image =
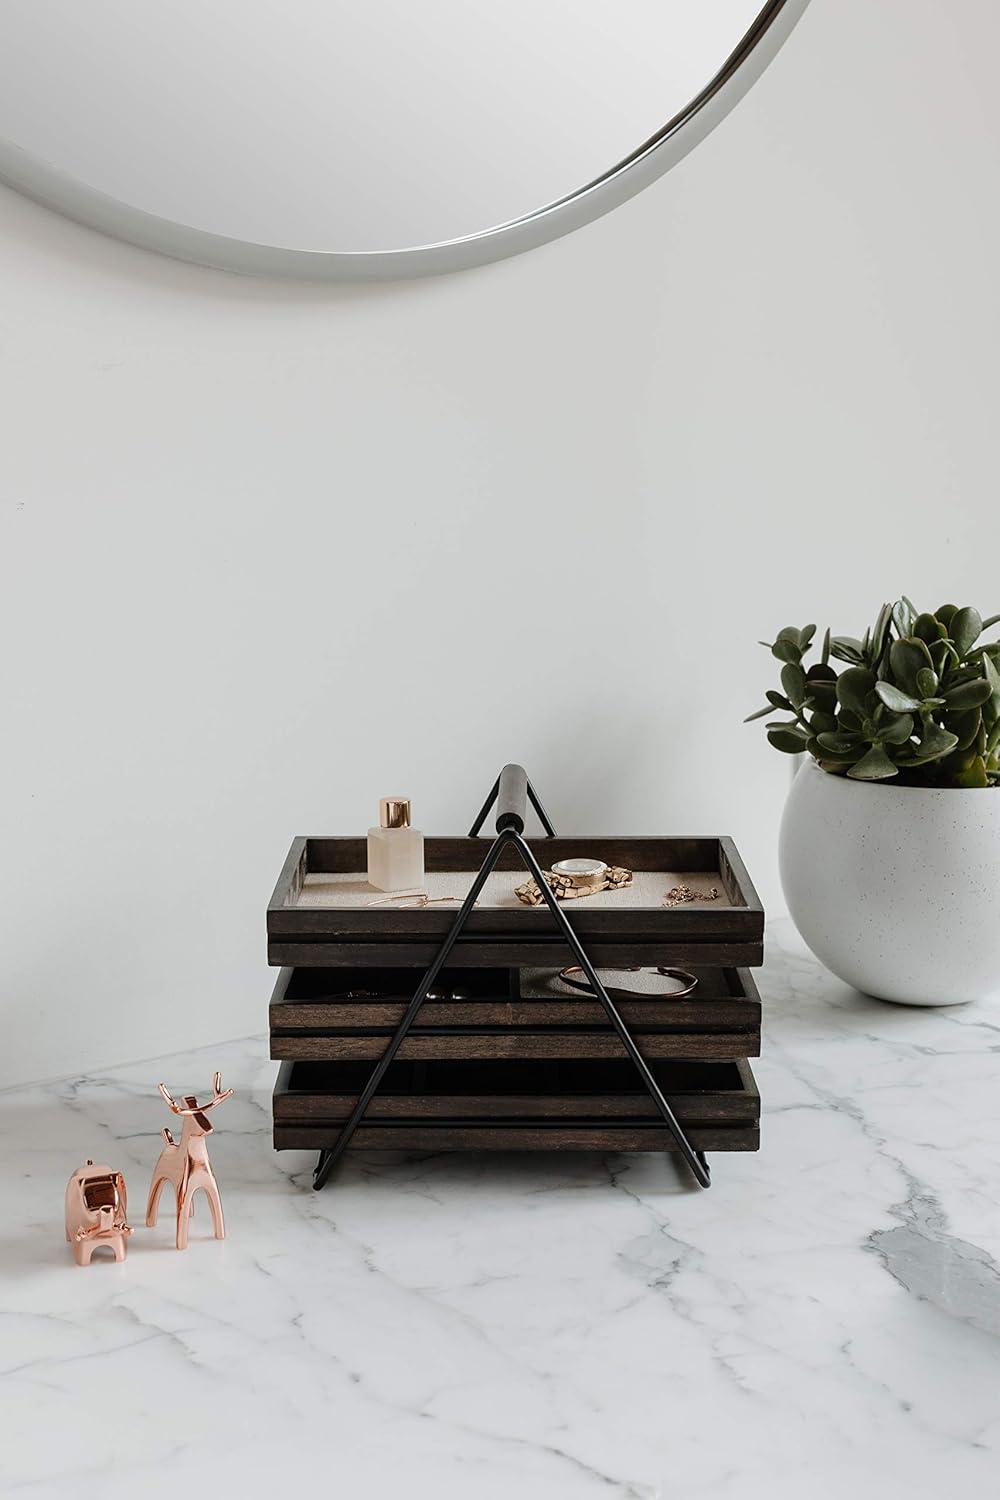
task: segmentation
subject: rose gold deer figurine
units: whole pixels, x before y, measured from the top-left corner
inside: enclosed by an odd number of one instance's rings
[[[146,1219],[147,1228],[156,1225],[159,1196],[165,1183],[171,1183],[176,1193],[176,1248],[187,1249],[189,1220],[194,1212],[194,1194],[200,1188],[204,1190],[210,1204],[215,1238],[225,1238],[224,1220],[219,1190],[210,1162],[205,1138],[213,1129],[206,1112],[233,1095],[233,1089],[221,1090],[221,1074],[216,1072],[213,1079],[213,1098],[203,1105],[192,1095],[184,1096],[181,1105],[174,1101],[163,1083],[158,1084],[159,1092],[172,1111],[184,1118],[181,1140],[177,1143],[167,1127],[162,1132],[166,1144],[155,1166],[148,1199]]]

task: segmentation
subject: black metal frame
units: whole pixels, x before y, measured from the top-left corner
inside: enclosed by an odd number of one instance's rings
[[[548,838],[556,834],[523,768],[510,764],[503,768],[470,831],[470,837],[477,837],[492,807],[497,804],[496,835],[473,883],[435,957],[420,982],[398,1027],[372,1072],[334,1146],[319,1153],[312,1186],[319,1191],[345,1151],[366,1110],[452,950],[488,878],[505,848],[512,845],[536,882],[556,922],[627,1051],[676,1144],[679,1153],[702,1188],[711,1186],[711,1175],[704,1153],[694,1148],[660,1088],[621,1015],[598,976],[568,918],[549,887],[537,859],[523,836],[527,801],[535,810]]]

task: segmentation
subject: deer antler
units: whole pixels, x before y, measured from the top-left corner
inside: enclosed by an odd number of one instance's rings
[[[175,1102],[163,1083],[157,1085],[159,1093],[172,1111],[180,1116],[191,1116],[203,1113],[232,1096],[234,1092],[232,1088],[221,1091],[221,1072],[215,1072],[213,1079],[213,1098],[204,1104],[197,1104],[187,1107],[179,1105]]]
[[[221,1072],[216,1071],[213,1077],[213,1099],[205,1105],[201,1107],[202,1111],[211,1108],[232,1096],[234,1092],[232,1088],[221,1091]]]
[[[161,1082],[157,1086],[159,1093],[172,1111],[179,1114],[183,1113],[181,1107],[177,1105],[172,1097],[166,1088],[165,1084]]]

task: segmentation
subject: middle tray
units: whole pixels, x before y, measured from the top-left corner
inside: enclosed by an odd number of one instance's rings
[[[618,1059],[626,1054],[599,1001],[560,986],[552,969],[444,969],[440,983],[445,991],[463,991],[463,999],[426,1000],[398,1054],[400,1060]],[[337,969],[285,968],[278,977],[270,1007],[271,1057],[279,1060],[324,1061],[378,1060],[401,1018],[421,977],[421,970],[389,968]],[[616,999],[616,1003],[646,1058],[730,1060],[760,1055],[761,1003],[752,975],[745,968],[695,968],[699,988],[689,997]]]

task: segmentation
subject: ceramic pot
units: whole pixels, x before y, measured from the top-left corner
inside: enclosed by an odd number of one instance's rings
[[[782,820],[779,845],[781,879],[789,910],[805,942],[834,974],[857,989],[884,1000],[918,1005],[948,1005],[1000,996],[1000,789],[931,789],[859,782],[828,774],[807,759],[794,779]]]

